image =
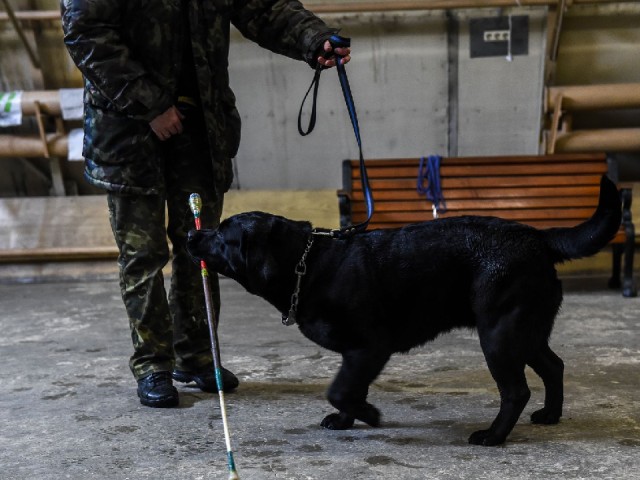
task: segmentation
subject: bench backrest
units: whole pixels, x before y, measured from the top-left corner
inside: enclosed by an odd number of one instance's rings
[[[575,225],[590,217],[598,203],[600,176],[608,171],[605,154],[557,154],[559,155],[443,158],[440,169],[442,190],[448,211],[440,217],[467,215],[489,215],[517,221],[540,228]],[[375,201],[375,212],[369,228],[387,228],[433,219],[432,203],[416,190],[420,158],[367,160],[366,164]],[[341,223],[358,223],[366,218],[366,209],[360,183],[358,160],[344,160],[343,165],[343,183],[345,194],[349,197],[350,217],[342,212]]]

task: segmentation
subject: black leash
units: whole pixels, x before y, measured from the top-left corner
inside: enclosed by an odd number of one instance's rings
[[[359,149],[361,183],[367,209],[367,218],[363,222],[336,230],[332,230],[329,234],[335,238],[342,238],[365,231],[374,213],[374,201],[363,156],[361,136],[354,102],[344,64],[336,57],[336,66],[343,94]],[[315,128],[316,120],[316,111],[318,91],[320,77],[323,67],[318,65],[315,72],[314,77],[301,105],[298,118],[298,131],[302,136],[306,136]],[[312,110],[307,130],[305,132],[302,128],[301,120],[303,108],[308,96],[313,88]],[[333,34],[329,40],[333,48],[345,48],[350,46],[350,39],[338,36]]]

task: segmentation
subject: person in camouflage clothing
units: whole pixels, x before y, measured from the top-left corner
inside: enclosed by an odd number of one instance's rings
[[[203,199],[202,223],[213,228],[220,222],[224,195],[232,181],[231,159],[236,155],[240,139],[240,119],[229,84],[228,63],[230,28],[231,23],[247,38],[272,51],[306,62],[311,66],[333,67],[339,55],[344,63],[350,60],[348,48],[333,48],[328,40],[336,32],[294,0],[61,0],[61,9],[65,45],[85,79],[84,155],[86,180],[106,190],[111,225],[119,251],[120,287],[129,319],[134,349],[129,365],[138,384],[137,391],[141,404],[154,407],[178,406],[179,398],[172,381],[194,382],[203,391],[216,391],[200,274],[185,249],[186,235],[194,220],[187,201],[190,193],[199,193]],[[167,235],[172,245],[172,273],[168,299],[165,291],[162,270],[170,258]],[[236,389],[239,380],[223,368],[224,390]],[[215,306],[219,313],[220,299],[216,275],[210,276]]]

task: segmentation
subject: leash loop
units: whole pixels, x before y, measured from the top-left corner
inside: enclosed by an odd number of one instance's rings
[[[446,213],[447,209],[445,200],[442,191],[440,171],[442,157],[436,155],[432,155],[427,158],[421,156],[420,161],[416,188],[418,193],[425,195],[428,200],[432,202],[432,214],[434,219],[438,218],[440,213]]]
[[[319,65],[315,69],[314,77],[310,86],[305,95],[299,110],[297,126],[298,126],[298,131],[301,136],[306,136],[314,130],[316,121],[317,98],[318,94],[320,75],[323,68]],[[313,89],[312,104],[312,108],[308,126],[305,132],[302,127],[302,114],[303,108],[312,89]]]

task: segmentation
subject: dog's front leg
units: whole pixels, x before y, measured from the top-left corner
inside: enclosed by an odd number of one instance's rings
[[[366,401],[370,385],[383,369],[390,356],[388,353],[374,352],[367,350],[357,350],[343,353],[343,363],[328,392],[328,400],[340,412],[329,415],[322,420],[321,426],[329,429],[340,430],[351,428],[355,419],[360,420],[374,427],[380,426],[380,411]]]

